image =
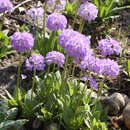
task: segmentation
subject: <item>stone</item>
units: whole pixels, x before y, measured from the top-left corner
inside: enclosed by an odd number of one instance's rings
[[[129,130],[130,128],[130,101],[126,106],[123,111],[123,118],[125,125]]]
[[[108,109],[109,113],[113,115],[117,115],[124,106],[125,108],[125,103],[126,105],[124,97],[121,93],[115,93],[113,94],[109,97],[108,96],[106,97],[102,97],[101,100],[102,105]]]

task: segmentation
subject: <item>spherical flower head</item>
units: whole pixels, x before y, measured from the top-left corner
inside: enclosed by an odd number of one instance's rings
[[[41,8],[32,8],[27,11],[27,15],[31,18],[33,19],[31,20],[37,20],[38,19],[43,20],[44,14],[44,9],[40,7]]]
[[[103,60],[102,61],[103,66],[102,73],[106,75],[107,75],[111,78],[112,78],[116,77],[119,73],[120,69],[120,66],[117,64],[118,63],[113,60],[109,59],[105,59]]]
[[[0,0],[0,13],[4,13],[6,10],[8,13],[12,13],[13,11],[13,4],[8,0]]]
[[[44,57],[42,55],[38,54],[32,54],[32,56],[28,59],[26,61],[26,66],[27,70],[31,70],[30,71],[36,70],[40,71],[44,70],[45,65],[44,61]]]
[[[60,67],[63,67],[65,61],[65,57],[62,53],[55,51],[51,51],[53,52],[48,52],[46,56],[46,61],[48,65],[53,64],[57,64],[59,68]]]
[[[66,44],[68,40],[72,39],[74,37],[76,37],[74,36],[78,33],[72,29],[65,29],[62,31],[61,32],[58,38],[59,44],[64,50],[66,45]]]
[[[121,48],[118,42],[117,41],[110,38],[108,38],[106,39],[101,40],[98,44],[98,48],[100,49],[101,55],[105,56],[109,55],[113,55],[115,52],[118,56],[121,50]]]
[[[114,78],[115,77],[119,74],[120,68],[118,64],[114,60],[106,59],[102,59],[96,58],[93,56],[89,56],[91,57],[85,57],[83,61],[81,62],[80,67],[82,69],[87,69],[94,72],[98,74],[106,75],[110,77],[110,78]]]
[[[47,5],[49,6],[53,6],[53,8],[57,9],[55,10],[60,10],[60,11],[64,9],[66,5],[66,0],[47,0]]]
[[[78,35],[77,37],[75,37],[67,41],[69,42],[66,43],[66,47],[65,50],[68,56],[72,56],[75,60],[76,62],[80,62],[79,61],[84,59],[86,55],[91,55],[92,53],[92,52],[86,44],[82,38],[81,36],[81,39]]]
[[[12,36],[11,38],[11,42],[12,48],[18,52],[30,51],[33,47],[34,42],[34,38],[33,38],[32,34],[31,34],[27,32],[22,32],[24,33],[19,32],[15,32]]]
[[[80,66],[81,69],[87,69],[94,72],[98,74],[102,74],[102,61],[98,58],[97,58],[92,55],[89,56],[89,55],[85,57],[83,61],[81,61]]]
[[[49,15],[46,23],[48,25],[46,25],[49,29],[53,31],[62,30],[65,28],[66,28],[67,24],[67,20],[65,16],[58,13],[51,13],[53,14]]]
[[[87,44],[86,45],[88,48],[90,45],[90,40],[84,35],[78,32],[71,29],[64,29],[59,36],[59,38],[58,38],[60,46],[64,49],[65,49],[66,45],[67,42],[71,39],[73,39],[78,37],[81,39],[79,40],[83,40],[81,41]]]
[[[89,2],[81,4],[78,10],[78,16],[82,18],[87,21],[90,21],[95,20],[98,14],[98,10],[96,6],[93,4]]]

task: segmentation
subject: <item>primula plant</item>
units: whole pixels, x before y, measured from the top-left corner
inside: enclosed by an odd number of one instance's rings
[[[113,3],[107,0],[103,2],[96,0],[89,2],[86,0],[81,0],[75,3],[75,13],[72,13],[74,18],[70,28],[70,26],[67,17],[63,15],[63,10],[68,8],[68,1],[64,0],[45,0],[42,7],[34,7],[29,9],[25,14],[32,19],[35,26],[35,33],[32,33],[31,30],[25,31],[17,31],[12,34],[10,40],[12,49],[18,53],[19,57],[17,80],[15,87],[13,97],[7,90],[6,92],[7,96],[0,95],[3,98],[0,102],[0,129],[5,130],[9,128],[14,129],[18,129],[23,126],[33,125],[30,129],[33,129],[34,122],[37,120],[42,124],[38,128],[45,128],[53,122],[57,124],[56,130],[60,129],[61,130],[108,130],[108,122],[107,109],[103,108],[101,101],[100,101],[104,91],[105,84],[108,79],[115,79],[119,74],[121,66],[116,61],[111,58],[111,56],[119,56],[122,50],[121,51],[120,43],[109,36],[106,38],[99,40],[96,52],[91,46],[91,41],[86,35],[82,33],[84,27],[85,21],[89,23],[96,20],[98,18],[105,18],[109,16]],[[10,1],[0,1],[0,13],[5,13],[6,11],[11,14],[13,6]],[[29,76],[22,74],[22,66],[32,78],[31,78],[24,88],[21,82]],[[79,29],[75,30],[74,26],[76,22],[76,18],[80,18]],[[48,7],[52,4],[52,12],[47,13]],[[21,58],[24,53],[26,59],[23,62]],[[99,52],[100,56],[95,53]],[[109,3],[109,7],[105,6]]]

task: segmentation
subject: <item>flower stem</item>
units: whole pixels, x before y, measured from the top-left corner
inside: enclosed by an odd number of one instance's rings
[[[82,18],[81,17],[80,22],[81,23],[79,27],[79,32],[82,33],[85,22],[86,21]]]
[[[80,7],[80,2],[78,2],[78,5],[75,12],[74,19],[72,26],[72,27],[74,30],[74,26],[76,22],[78,11],[79,5]]]
[[[51,46],[52,50],[52,52],[55,46],[56,34],[56,32],[54,32],[54,37],[53,35]]]
[[[31,98],[31,102],[32,100],[33,95],[35,84],[35,80],[36,72],[36,68],[33,72],[33,80],[32,85]]]
[[[45,34],[46,28],[45,30],[46,26],[46,14],[47,4],[47,0],[45,0],[44,9],[44,14],[43,27],[43,35],[45,39]]]
[[[19,55],[19,61],[18,70],[17,79],[17,83],[16,88],[18,94],[18,90],[20,87],[20,82],[21,78],[20,80],[21,68],[21,52]]]

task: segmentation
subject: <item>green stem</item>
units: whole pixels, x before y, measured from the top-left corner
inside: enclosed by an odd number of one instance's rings
[[[78,8],[79,8],[81,2],[78,2],[78,5],[76,9],[73,22],[72,27],[74,30],[74,26],[76,22],[78,12]]]
[[[44,14],[43,27],[43,35],[45,39],[45,34],[46,28],[45,30],[46,26],[46,14],[47,4],[47,0],[45,0],[44,9]]]
[[[54,73],[56,64],[53,65],[52,73]]]
[[[21,68],[21,52],[19,55],[19,62],[18,69],[17,80],[17,84],[16,86],[17,88],[16,87],[17,91],[18,93],[18,89],[20,88],[20,82],[21,78],[20,80]]]
[[[74,78],[74,74],[76,66],[75,64],[74,64],[72,72],[72,81]]]
[[[56,34],[56,32],[54,32],[54,34],[51,45],[52,50],[52,52],[55,46]]]
[[[32,87],[31,96],[31,100],[32,102],[33,94],[35,85],[35,81],[36,71],[35,69],[33,72],[33,76]]]
[[[85,22],[85,21],[82,17],[80,20],[79,32],[82,33]]]
[[[62,87],[65,81],[64,79],[65,75],[65,71],[66,72],[69,59],[68,55],[66,58],[65,67],[64,65],[64,70],[61,77],[62,83],[61,81],[61,85]]]

